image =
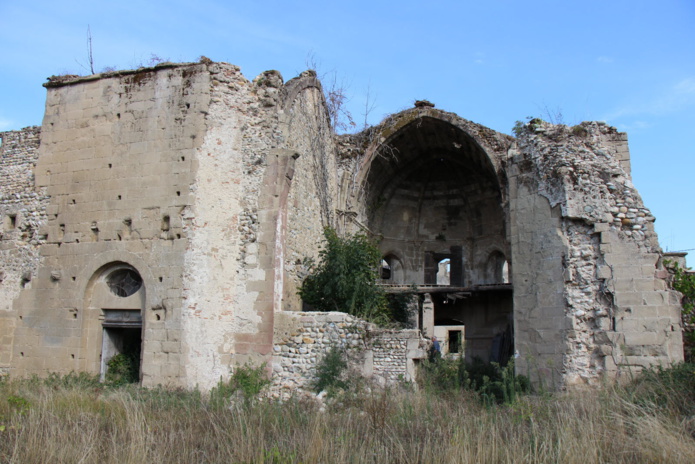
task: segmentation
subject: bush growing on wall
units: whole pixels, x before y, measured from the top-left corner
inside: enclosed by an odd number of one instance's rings
[[[684,349],[686,361],[692,362],[695,358],[695,274],[689,272],[685,269],[679,267],[677,263],[673,263],[673,288],[683,294],[682,305],[682,316],[684,345]]]
[[[325,247],[320,251],[320,261],[314,270],[304,281],[299,291],[303,301],[317,311],[340,311],[381,324],[388,322],[389,308],[385,292],[377,286],[378,270],[381,254],[375,245],[363,234],[342,238],[332,228],[325,228],[324,233],[326,241]]]

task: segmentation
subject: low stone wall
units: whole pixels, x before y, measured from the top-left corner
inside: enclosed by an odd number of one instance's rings
[[[428,340],[422,339],[418,330],[389,330],[381,329],[365,321],[340,312],[282,312],[275,315],[275,332],[272,365],[274,387],[284,391],[307,387],[313,379],[317,364],[328,351],[335,346],[346,350],[350,368],[384,385],[404,380],[414,380],[416,360],[425,358]]]

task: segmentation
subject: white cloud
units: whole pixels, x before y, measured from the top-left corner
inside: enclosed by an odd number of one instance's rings
[[[603,119],[610,121],[623,117],[638,116],[663,116],[677,112],[695,104],[695,77],[688,77],[664,89],[659,93],[646,98],[639,96],[633,97],[640,103],[628,104],[617,108],[604,117]]]
[[[622,131],[631,132],[636,132],[643,129],[648,129],[654,125],[650,123],[645,121],[640,120],[636,120],[626,124],[618,124],[618,128]]]

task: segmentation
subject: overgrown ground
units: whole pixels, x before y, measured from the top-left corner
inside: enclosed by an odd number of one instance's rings
[[[449,463],[535,463],[539,462],[584,463],[605,462],[616,463],[695,462],[695,364],[641,376],[624,387],[606,387],[601,391],[518,396],[511,404],[485,404],[474,391],[441,387],[429,383],[421,388],[364,389],[336,395],[323,411],[313,402],[296,399],[281,404],[267,401],[244,401],[240,395],[232,407],[223,397],[232,393],[232,388],[219,388],[211,400],[197,392],[160,389],[143,389],[132,386],[108,387],[87,376],[53,376],[47,379],[0,380],[0,462],[15,463],[208,463],[338,463],[342,462]]]

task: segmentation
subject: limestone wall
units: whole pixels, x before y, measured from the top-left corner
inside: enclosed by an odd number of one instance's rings
[[[7,370],[11,364],[12,346],[17,316],[11,304],[23,288],[29,285],[36,276],[40,260],[38,248],[46,239],[41,227],[45,224],[48,199],[45,189],[34,187],[34,169],[38,159],[38,151],[41,131],[39,127],[28,127],[21,131],[0,132],[0,217],[2,221],[0,228],[0,371]]]
[[[92,76],[87,78],[49,83],[39,159],[35,171],[37,187],[45,190],[50,197],[45,228],[46,242],[40,249],[42,263],[37,275],[13,303],[18,315],[12,363],[13,372],[18,375],[79,370],[99,373],[101,348],[103,309],[90,300],[101,273],[116,263],[126,263],[136,269],[143,279],[146,296],[140,309],[143,316],[143,336],[142,372],[144,384],[170,383],[178,385],[185,370],[181,356],[181,321],[183,256],[188,241],[183,221],[191,201],[192,174],[197,170],[196,152],[206,128],[205,117],[209,104],[209,76],[199,70],[204,65],[193,64]]]

